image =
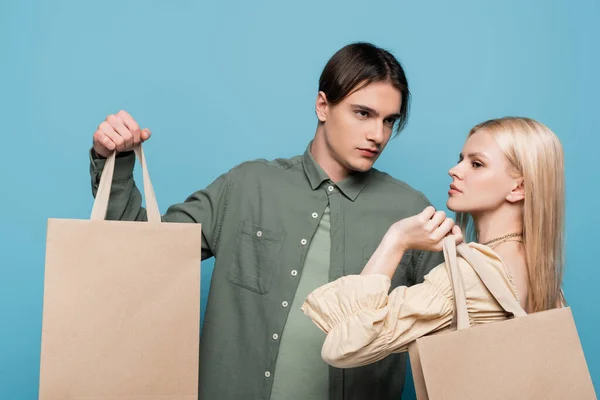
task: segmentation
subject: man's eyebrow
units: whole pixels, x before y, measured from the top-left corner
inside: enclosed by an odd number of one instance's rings
[[[358,104],[351,104],[352,107],[357,108],[370,113],[377,117],[380,115],[377,111],[367,106]],[[399,113],[395,113],[390,115],[389,115],[385,118],[393,118],[397,119],[401,117]]]

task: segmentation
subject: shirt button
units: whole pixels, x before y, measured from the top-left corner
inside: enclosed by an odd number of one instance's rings
[[[279,337],[277,333],[274,333],[272,336],[273,340],[278,340]]]
[[[331,193],[334,189],[334,187],[330,185],[329,187],[328,185],[328,189]]]
[[[260,237],[262,236],[262,231],[257,231],[256,234],[259,238]]]
[[[312,212],[312,217],[316,219],[318,217],[318,213],[314,212],[313,214]]]
[[[282,307],[284,307],[284,308],[288,307],[288,303],[287,301],[283,301],[282,303]]]
[[[265,377],[268,378],[271,376],[271,375],[270,371],[265,371]]]
[[[303,246],[307,244],[307,240],[306,239],[302,239],[301,242],[301,243]]]
[[[296,270],[292,270],[291,273],[292,276],[297,276],[298,272]]]

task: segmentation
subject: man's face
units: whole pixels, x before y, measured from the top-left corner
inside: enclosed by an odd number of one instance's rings
[[[350,173],[354,171],[361,172],[369,171],[387,144],[392,135],[394,125],[398,118],[402,100],[400,91],[387,82],[374,82],[348,96],[338,104],[332,105],[327,102],[325,94],[320,91],[317,101],[317,114],[323,125],[323,131],[328,155],[338,164]]]

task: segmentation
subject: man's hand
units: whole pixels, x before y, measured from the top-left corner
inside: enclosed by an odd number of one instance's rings
[[[151,133],[147,128],[141,130],[137,122],[132,118],[130,114],[123,110],[115,114],[109,115],[99,126],[93,136],[93,147],[95,152],[99,155],[106,158],[114,151],[121,152],[131,151],[136,146],[150,138]]]

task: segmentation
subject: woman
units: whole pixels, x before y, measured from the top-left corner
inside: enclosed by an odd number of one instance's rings
[[[495,274],[498,280],[508,287],[527,312],[536,312],[553,308],[563,303],[561,288],[563,271],[564,180],[562,147],[557,137],[543,124],[527,118],[504,118],[487,121],[474,127],[469,134],[458,162],[448,173],[452,177],[447,207],[456,213],[456,224],[442,212],[429,207],[418,215],[393,224],[360,275],[346,276],[317,289],[308,296],[302,309],[327,335],[322,351],[323,358],[327,363],[340,368],[355,367],[375,362],[394,352],[405,352],[409,343],[426,334],[449,328],[453,312],[453,297],[450,280],[444,264],[436,267],[425,278],[423,283],[410,287],[399,287],[389,293],[390,281],[406,249],[441,250],[443,237],[453,233],[461,241],[463,230],[467,239],[477,239],[468,244]],[[467,299],[467,306],[472,326],[507,319],[506,315],[465,260],[459,257],[459,267]]]

